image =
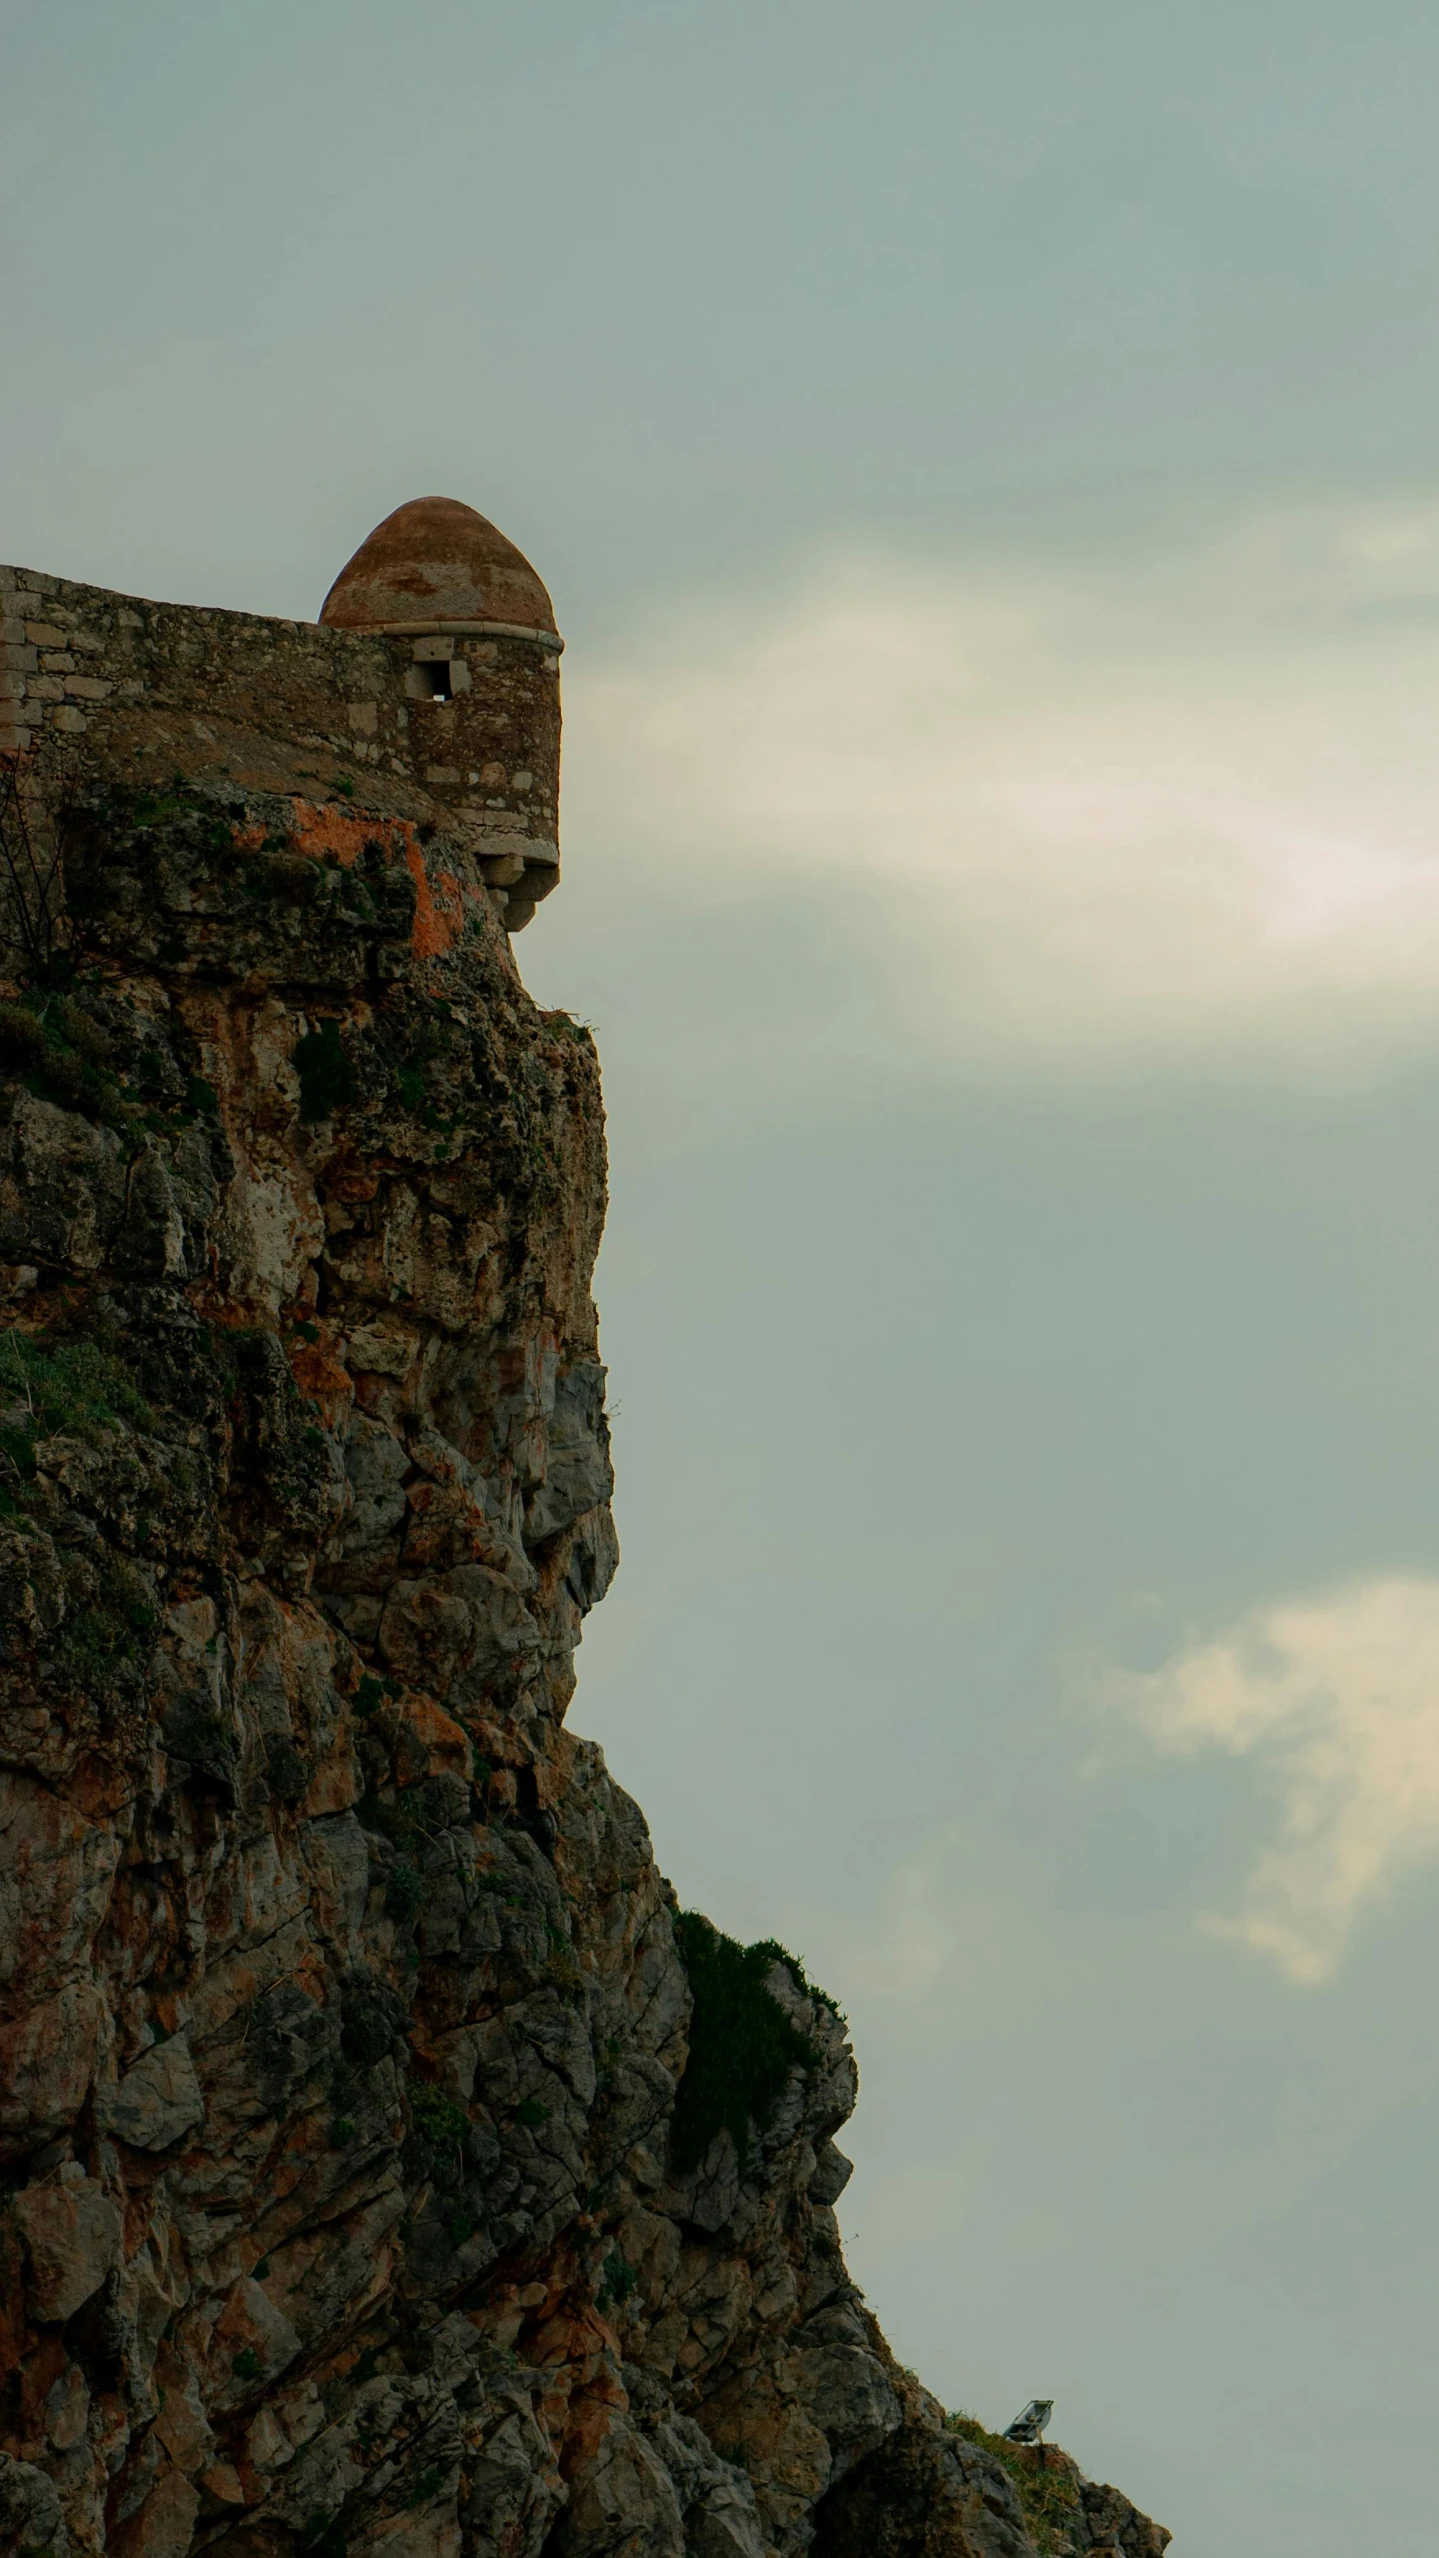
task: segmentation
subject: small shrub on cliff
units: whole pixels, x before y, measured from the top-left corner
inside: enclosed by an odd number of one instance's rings
[[[120,1361],[91,1342],[30,1333],[11,1326],[0,1338],[0,1473],[11,1492],[34,1477],[38,1442],[63,1434],[83,1436],[123,1419],[145,1428],[153,1427],[154,1416]]]
[[[177,772],[168,786],[129,786],[117,784],[96,792],[70,812],[72,824],[89,818],[103,838],[144,834],[165,836],[178,831],[185,841],[197,840],[213,853],[226,854],[233,850],[232,830],[219,809],[190,788],[184,776]]]
[[[6,1002],[0,1004],[0,1064],[19,1069],[33,1068],[44,1060],[47,1046],[46,1034],[41,1020],[26,1005]]]
[[[339,1024],[330,1017],[321,1021],[297,1042],[293,1059],[300,1085],[300,1119],[311,1124],[329,1118],[335,1110],[355,1099],[357,1087],[354,1071],[341,1039]]]
[[[1032,2540],[1043,2558],[1071,2548],[1070,2529],[1080,2502],[1078,2488],[1068,2468],[1044,2466],[1042,2455],[988,2431],[977,2419],[961,2410],[947,2416],[947,2428],[997,2459],[1014,2481]]]
[[[766,1986],[773,1962],[784,1961],[803,1980],[802,1968],[770,1940],[746,1947],[719,1931],[699,1913],[686,1912],[675,1920],[676,1937],[693,1996],[689,2057],[676,2102],[672,2134],[673,2157],[680,2170],[697,2165],[721,2128],[730,2130],[743,2164],[747,2165],[754,2131],[768,2125],[794,2066],[813,2067],[819,2055]]]
[[[386,1882],[385,1903],[386,1914],[402,1924],[412,1917],[424,1899],[424,1882],[418,1870],[406,1860],[398,1859],[391,1868]]]
[[[435,2150],[459,2150],[470,2129],[470,2119],[464,2108],[431,2085],[416,2082],[409,2089],[411,2110],[415,2126]]]
[[[585,2003],[585,1977],[570,1941],[552,1922],[547,1929],[549,1951],[545,1966],[545,1978],[569,2004],[581,2008]]]
[[[40,1007],[37,1012],[26,1002],[0,1004],[0,1063],[18,1073],[35,1096],[122,1129],[135,1115],[127,1109],[121,1088],[105,1057],[104,1042],[79,1008],[53,995],[44,998],[37,992],[31,1000]]]
[[[104,1687],[125,1666],[137,1662],[147,1650],[156,1619],[151,1593],[139,1572],[118,1557],[104,1564],[94,1576],[94,1590],[89,1602],[68,1613],[58,1641],[58,1655],[75,1679]]]
[[[614,2249],[606,2259],[596,2293],[596,2304],[602,2308],[622,2306],[636,2290],[639,2280],[638,2272],[619,2249]]]
[[[293,1806],[302,1801],[310,1780],[310,1771],[304,1759],[287,1736],[272,1734],[266,1737],[264,1748],[265,1779],[272,1797],[283,1804]]]
[[[770,1939],[761,1942],[749,1950],[758,1955],[763,1955],[768,1963],[779,1963],[789,1970],[802,1994],[813,2003],[827,2010],[842,2028],[847,2026],[847,2017],[833,1996],[810,1979],[802,1962],[776,1940]]]

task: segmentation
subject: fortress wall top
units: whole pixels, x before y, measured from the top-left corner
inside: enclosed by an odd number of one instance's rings
[[[177,773],[321,799],[339,794],[365,810],[437,825],[466,839],[510,931],[519,929],[558,880],[559,642],[552,634],[512,631],[367,632],[241,613],[152,602],[21,568],[0,566],[0,754],[22,763],[40,791],[167,782]]]

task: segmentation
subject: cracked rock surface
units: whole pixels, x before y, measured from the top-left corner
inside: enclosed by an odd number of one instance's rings
[[[616,1568],[604,1385],[589,1285],[605,1207],[602,1108],[590,1036],[528,1001],[486,884],[445,836],[330,807],[317,845],[300,801],[214,783],[92,795],[66,813],[63,964],[0,989],[0,2162],[1,2547],[124,2558],[281,2558],[540,2558],[1029,2558],[1036,2541],[1011,2469],[962,2437],[892,2356],[844,2268],[834,2211],[857,2078],[841,2020],[775,1948],[750,1996],[790,2057],[755,2118],[686,2147],[673,2128],[699,2015],[675,1910],[638,1809],[566,1723],[581,1625]],[[1157,2555],[1166,2539],[1112,2491],[1083,2487],[1053,2548]]]

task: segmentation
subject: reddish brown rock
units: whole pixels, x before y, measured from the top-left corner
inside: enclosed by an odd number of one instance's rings
[[[97,2119],[114,2137],[132,2147],[149,2151],[166,2151],[204,2122],[204,2100],[187,2044],[176,2037],[147,2049],[112,2089],[104,2089],[97,2100]]]
[[[13,2208],[27,2257],[26,2291],[32,2316],[39,2322],[64,2322],[98,2291],[119,2260],[122,2220],[118,2204],[72,2161],[46,2181],[34,2183],[16,2195]]]

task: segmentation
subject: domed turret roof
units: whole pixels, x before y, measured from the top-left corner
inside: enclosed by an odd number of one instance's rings
[[[370,533],[331,587],[318,617],[323,624],[359,632],[499,631],[541,637],[558,647],[553,608],[546,588],[523,554],[487,519],[458,501],[432,495],[400,506]]]

